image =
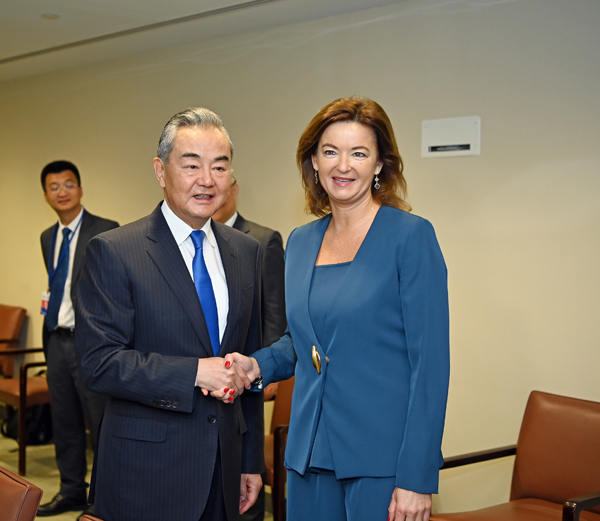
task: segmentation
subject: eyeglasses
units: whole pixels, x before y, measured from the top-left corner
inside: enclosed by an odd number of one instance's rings
[[[77,183],[68,182],[64,184],[63,185],[53,184],[48,187],[48,191],[54,193],[59,193],[61,190],[70,191],[80,187]]]

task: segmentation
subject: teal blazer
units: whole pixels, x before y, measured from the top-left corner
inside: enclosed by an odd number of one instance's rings
[[[340,479],[362,477],[396,477],[396,486],[421,493],[437,493],[440,466],[443,462],[441,447],[449,380],[449,323],[446,266],[432,226],[426,219],[386,206],[380,208],[360,248],[345,275],[345,280],[326,317],[326,327],[333,331],[329,345],[320,345],[313,330],[309,313],[309,293],[315,262],[331,216],[310,223],[293,231],[286,247],[285,283],[288,330],[279,341],[253,355],[259,363],[265,384],[296,376],[285,465],[303,475],[308,467],[319,416],[326,424],[336,477]],[[321,360],[320,374],[313,362],[313,345]]]

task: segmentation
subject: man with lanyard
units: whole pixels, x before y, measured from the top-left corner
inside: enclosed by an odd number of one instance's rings
[[[118,227],[118,223],[92,215],[81,206],[80,200],[83,194],[79,171],[75,165],[67,161],[54,161],[42,169],[41,180],[45,199],[59,217],[59,221],[41,234],[42,251],[48,274],[48,289],[42,296],[42,314],[45,315],[43,333],[43,344],[47,365],[47,376],[51,399],[53,431],[57,466],[60,472],[61,482],[58,494],[48,503],[41,505],[37,515],[41,517],[56,515],[69,511],[85,510],[91,512],[93,508],[86,509],[87,485],[85,479],[87,471],[86,449],[87,443],[85,421],[90,429],[93,443],[96,443],[99,424],[108,398],[88,390],[84,385],[79,373],[74,347],[75,321],[73,300],[77,287],[87,243],[94,236],[105,231]]]

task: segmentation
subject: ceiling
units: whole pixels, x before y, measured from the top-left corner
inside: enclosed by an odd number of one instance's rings
[[[319,18],[396,3],[401,0],[134,0],[12,0],[2,0],[0,8],[0,82],[53,72],[118,57],[224,36]]]

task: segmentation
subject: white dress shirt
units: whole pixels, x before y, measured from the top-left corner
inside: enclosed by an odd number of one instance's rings
[[[216,301],[219,327],[219,336],[221,342],[227,323],[227,318],[229,307],[228,289],[224,270],[217,242],[211,226],[210,218],[202,228],[205,234],[203,242],[203,256],[211,280]],[[165,200],[161,207],[162,212],[182,255],[191,277],[193,281],[193,260],[195,253],[195,248],[190,235],[195,230],[182,220],[171,210]]]
[[[79,224],[83,216],[84,211],[83,207],[75,219],[65,226],[58,220],[58,229],[55,237],[53,267],[56,268],[58,261],[60,249],[63,238],[63,229],[67,228],[71,230],[69,237],[70,241],[69,246],[69,259],[68,272],[58,316],[58,327],[73,329],[75,326],[75,318],[73,304],[71,298],[71,286],[74,258],[79,235],[80,228]]]
[[[239,215],[237,211],[235,211],[231,218],[224,223],[222,223],[230,227],[233,227],[233,225],[237,219],[238,215]]]

